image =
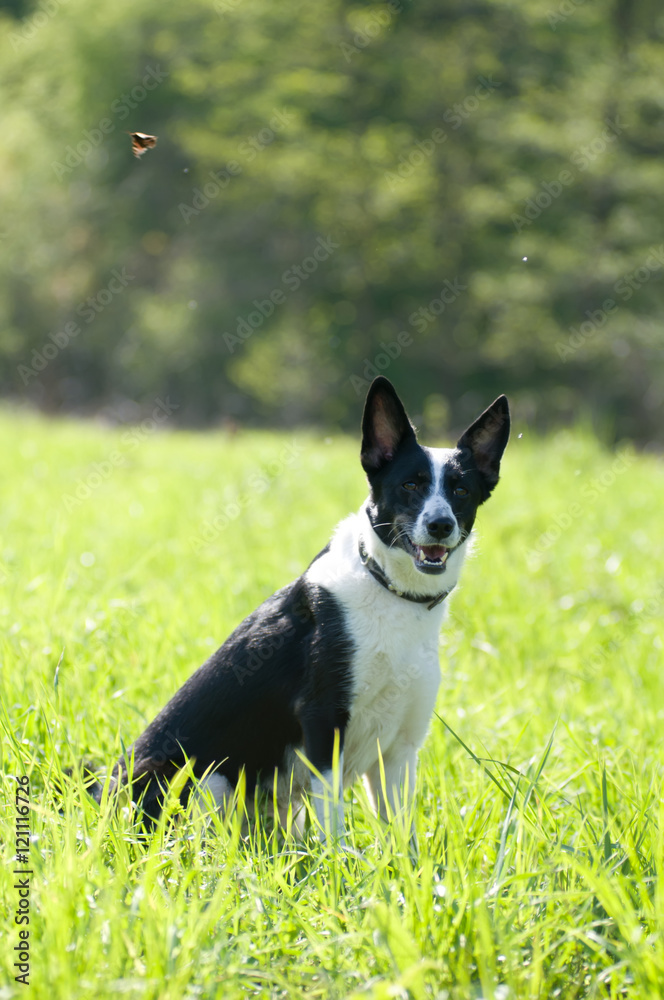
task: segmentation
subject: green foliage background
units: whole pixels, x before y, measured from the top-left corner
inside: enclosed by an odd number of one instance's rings
[[[151,0],[41,0],[36,4],[7,3],[1,16],[0,83],[3,129],[0,157],[0,392],[54,412],[104,412],[120,420],[134,418],[165,393],[178,402],[178,421],[194,425],[231,419],[275,424],[355,422],[365,380],[382,365],[430,429],[466,420],[499,391],[509,391],[523,418],[546,426],[590,410],[607,436],[661,440],[660,412],[664,389],[663,352],[664,14],[655,0],[599,4],[574,0],[392,0],[388,3],[220,0],[167,5]],[[313,257],[319,238],[339,245],[294,287],[283,276]],[[132,158],[126,129],[158,134],[158,145],[139,161]],[[107,298],[113,270],[129,276],[126,285],[86,323],[78,309]],[[275,291],[284,295],[265,319],[255,309]],[[238,321],[259,318],[247,340],[237,338]],[[73,322],[80,328],[73,338],[61,333]]]

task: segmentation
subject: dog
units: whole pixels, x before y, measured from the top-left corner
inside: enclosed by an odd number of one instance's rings
[[[500,396],[466,429],[453,449],[423,448],[392,384],[381,375],[369,387],[362,422],[361,463],[369,483],[369,497],[359,512],[340,522],[330,542],[297,580],[272,595],[240,624],[220,648],[186,682],[116,765],[112,786],[128,784],[148,824],[159,817],[169,783],[188,761],[195,781],[186,781],[181,800],[210,791],[216,808],[228,807],[239,780],[244,781],[247,799],[262,791],[272,798],[282,819],[310,793],[322,836],[344,837],[343,789],[363,775],[378,815],[389,817],[407,805],[414,791],[418,752],[426,736],[440,681],[438,638],[447,598],[458,582],[479,506],[487,500],[498,481],[500,462],[509,437],[510,417],[506,396]]]

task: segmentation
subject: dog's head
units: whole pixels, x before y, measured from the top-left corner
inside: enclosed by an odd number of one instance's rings
[[[418,443],[414,429],[396,392],[388,379],[379,375],[370,386],[363,415],[361,461],[369,481],[370,495],[367,510],[374,531],[389,548],[401,548],[410,556],[416,569],[423,574],[441,575],[445,572],[448,559],[467,539],[473,526],[478,506],[486,500],[498,481],[500,462],[509,437],[510,419],[507,399],[503,394],[476,419],[460,437],[454,449],[425,448]]]

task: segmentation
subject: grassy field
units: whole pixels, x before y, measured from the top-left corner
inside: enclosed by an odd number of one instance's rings
[[[0,420],[2,447],[0,573],[3,852],[0,998],[130,998],[341,997],[511,1000],[515,998],[658,998],[664,995],[664,899],[658,878],[664,854],[662,780],[664,715],[662,522],[664,465],[651,457],[605,451],[584,432],[531,441],[527,428],[518,428],[508,449],[501,484],[480,514],[478,540],[441,639],[442,682],[437,710],[421,759],[416,817],[421,856],[412,858],[403,831],[377,822],[359,785],[346,795],[354,856],[323,848],[313,835],[299,843],[266,826],[243,832],[237,820],[223,824],[185,816],[141,842],[124,813],[100,812],[73,777],[59,800],[62,771],[87,758],[109,765],[182,682],[260,600],[301,572],[340,518],[360,505],[365,491],[355,441],[262,433],[190,435],[41,421],[4,415]],[[29,777],[29,864],[16,863],[17,780]],[[29,930],[29,988],[15,981],[20,930]],[[29,925],[14,922],[28,904]]]

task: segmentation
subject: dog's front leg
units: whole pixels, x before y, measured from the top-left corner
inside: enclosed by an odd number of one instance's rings
[[[311,791],[317,818],[321,831],[321,839],[324,843],[329,836],[341,845],[345,847],[345,833],[343,799],[343,752],[338,757],[338,766],[321,772],[321,776],[312,775],[311,784]]]
[[[396,817],[405,817],[413,800],[415,789],[418,749],[411,745],[404,745],[390,749],[365,775],[378,815],[385,821]],[[410,840],[412,848],[417,849],[417,843],[414,824],[414,816],[410,821]]]
[[[343,799],[343,728],[339,725],[331,726],[328,721],[320,717],[312,716],[303,726],[305,756],[315,769],[311,779],[311,793],[317,818],[321,831],[320,836],[324,843],[328,837],[345,847],[345,833]]]

